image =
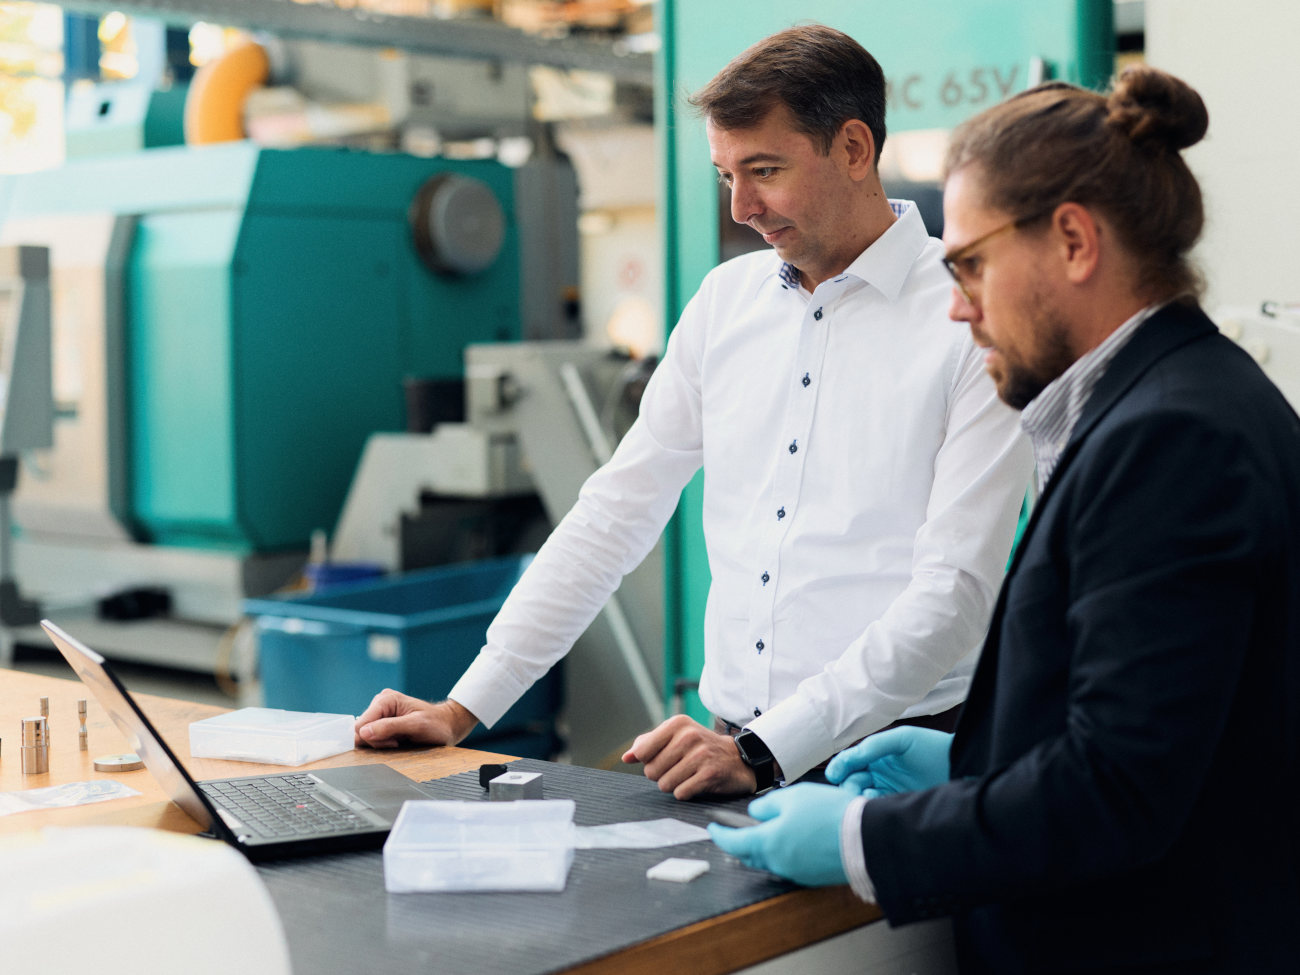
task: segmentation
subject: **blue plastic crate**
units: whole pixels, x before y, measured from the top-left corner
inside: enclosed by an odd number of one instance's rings
[[[245,600],[244,612],[255,618],[265,705],[273,708],[359,714],[379,690],[388,687],[425,699],[443,699],[482,647],[485,631],[530,560],[531,555],[437,567],[382,580],[341,585],[307,595]],[[494,740],[510,739],[513,754],[544,758],[555,750],[554,720],[561,701],[562,686],[558,666],[539,682],[489,731],[480,725],[466,742],[487,746]]]

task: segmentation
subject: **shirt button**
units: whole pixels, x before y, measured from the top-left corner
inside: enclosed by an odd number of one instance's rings
[[[786,514],[784,507],[783,506],[777,510],[777,517],[779,521],[784,518]]]
[[[761,716],[761,710],[757,707],[753,708],[753,713],[755,717]]]
[[[788,448],[790,454],[795,454],[797,451],[797,439],[792,441]]]
[[[805,373],[801,381],[805,388],[809,386],[811,382],[810,375],[807,373]]]
[[[761,577],[761,581],[764,586],[770,581],[770,576],[768,572],[764,571]]]
[[[765,644],[763,640],[759,639],[755,645],[760,654],[765,648]]]
[[[822,308],[819,308],[815,311],[813,316],[815,320],[819,321],[823,318],[823,313]]]

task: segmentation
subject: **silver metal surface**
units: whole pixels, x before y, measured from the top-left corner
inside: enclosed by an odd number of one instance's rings
[[[6,456],[16,456],[27,450],[50,447],[53,436],[53,403],[51,387],[51,313],[50,254],[47,248],[23,241],[17,246],[0,247],[0,378],[0,451]]]
[[[50,329],[55,417],[52,445],[28,455],[13,497],[13,519],[21,525],[25,540],[37,535],[72,536],[97,542],[127,540],[131,534],[114,512],[128,510],[126,408],[123,356],[123,288],[125,261],[135,232],[135,218],[95,212],[37,217],[8,217],[0,228],[0,244],[36,244],[49,249]],[[16,574],[28,584],[20,564]]]
[[[40,716],[21,719],[21,754],[23,774],[40,774],[48,771],[48,718]]]
[[[117,754],[100,756],[93,760],[94,767],[97,771],[108,772],[120,772],[137,770],[144,767],[143,762],[138,754],[134,753]]]
[[[543,778],[542,773],[514,772],[503,773],[488,782],[489,801],[508,801],[543,798]]]

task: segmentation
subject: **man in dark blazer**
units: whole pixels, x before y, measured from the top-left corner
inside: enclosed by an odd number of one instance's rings
[[[860,895],[878,902],[892,924],[951,914],[963,972],[1300,973],[1300,420],[1250,358],[1222,336],[1193,300],[1199,281],[1186,259],[1203,223],[1199,189],[1179,154],[1207,131],[1200,96],[1177,79],[1143,66],[1124,73],[1108,97],[1057,83],[1022,94],[969,121],[953,134],[945,190],[947,263],[956,280],[952,318],[969,323],[1003,399],[1017,407],[1035,448],[1042,490],[1001,592],[974,682],[954,737],[910,727],[874,736],[835,757],[826,776],[840,787],[805,785],[770,793],[750,805],[762,824],[742,831],[712,827],[718,844],[751,864],[812,884],[849,881]]]

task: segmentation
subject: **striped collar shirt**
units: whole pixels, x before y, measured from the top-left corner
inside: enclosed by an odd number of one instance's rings
[[[1039,491],[1045,488],[1095,387],[1117,354],[1129,341],[1143,322],[1162,306],[1152,305],[1141,310],[1120,326],[1095,348],[1076,361],[1060,376],[1047,385],[1043,390],[1022,412],[1021,425],[1031,442],[1036,461]]]

